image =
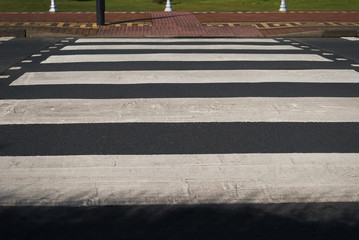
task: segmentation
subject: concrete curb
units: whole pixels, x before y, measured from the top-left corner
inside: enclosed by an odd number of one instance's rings
[[[44,31],[30,30],[26,30],[26,37],[29,38],[50,38],[57,37],[61,38],[72,37],[85,37],[87,36],[71,34],[61,33],[52,32]]]
[[[330,30],[324,30],[323,33],[323,37],[326,38],[330,38],[347,37],[354,37],[358,36],[358,33],[359,31],[355,30],[347,30],[337,29],[334,29]]]
[[[359,35],[359,30],[347,30],[337,29],[333,30],[327,30],[307,31],[301,32],[287,33],[274,35],[266,36],[267,37],[285,37],[304,38],[331,38],[350,37],[358,37]]]
[[[129,38],[260,38],[283,37],[308,38],[329,38],[352,37],[359,37],[359,30],[341,29],[329,29],[327,30],[305,31],[279,34],[271,35],[254,35],[232,36],[214,35],[210,36],[206,35],[140,35],[136,36],[114,35],[103,35],[105,36],[98,35],[88,36],[89,37],[99,37],[104,38],[108,37]],[[88,37],[86,35],[54,32],[37,30],[33,29],[0,29],[0,37],[34,38],[65,37]]]
[[[13,37],[22,38],[26,37],[26,29],[0,29],[0,37]]]

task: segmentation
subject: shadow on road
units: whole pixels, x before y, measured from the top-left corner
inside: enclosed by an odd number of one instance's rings
[[[271,204],[263,205],[259,204],[245,205],[221,205],[135,206],[89,207],[0,207],[0,231],[1,239],[121,239],[274,239],[278,240],[297,239],[359,239],[359,203],[319,203],[303,204]]]

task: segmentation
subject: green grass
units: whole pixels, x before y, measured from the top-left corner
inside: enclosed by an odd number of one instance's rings
[[[173,0],[172,2],[174,10],[179,11],[278,11],[280,3],[280,0]],[[321,11],[340,10],[359,10],[359,0],[287,0],[288,10],[298,11],[303,10],[317,10]],[[154,3],[150,0],[106,0],[106,11],[163,11],[165,6]],[[0,0],[0,11],[5,12],[19,12],[42,11],[48,11],[50,4],[50,0]],[[57,0],[56,2],[59,10],[64,12],[85,11],[96,11],[96,0]]]

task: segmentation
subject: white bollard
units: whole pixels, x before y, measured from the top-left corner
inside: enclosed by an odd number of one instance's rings
[[[55,0],[51,0],[51,4],[50,7],[49,12],[57,12],[58,11]]]
[[[171,3],[171,0],[167,0],[166,7],[164,11],[173,11]]]
[[[286,0],[285,2],[285,0],[281,0],[281,3],[279,11],[282,12],[287,12]]]

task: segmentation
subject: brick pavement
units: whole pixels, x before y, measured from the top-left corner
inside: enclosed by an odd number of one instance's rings
[[[318,32],[330,29],[341,30],[351,30],[351,35],[358,36],[359,24],[359,11],[341,12],[290,12],[286,13],[272,12],[175,12],[106,12],[106,26],[96,27],[96,14],[93,12],[75,12],[77,13],[64,12],[50,13],[46,12],[24,13],[0,13],[0,33],[7,33],[12,29],[25,29],[29,36],[41,36],[41,33],[45,33],[50,36],[62,36],[66,35],[73,36],[102,36],[137,37],[150,36],[155,37],[166,36],[170,37],[181,36],[206,37],[219,37],[223,36],[232,37],[256,37],[273,36],[314,31]],[[1,31],[2,28],[8,31]],[[30,33],[40,33],[36,35]]]

